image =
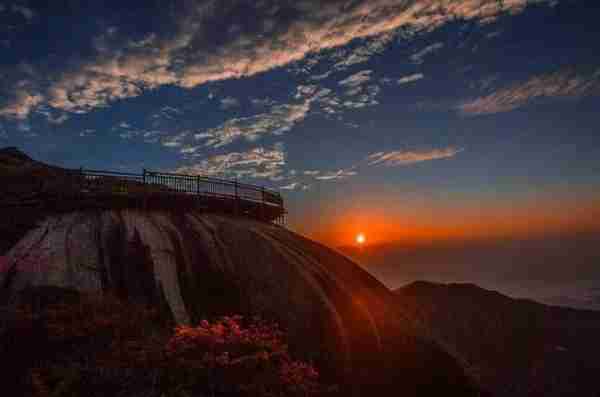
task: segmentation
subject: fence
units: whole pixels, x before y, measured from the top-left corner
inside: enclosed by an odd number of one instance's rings
[[[90,170],[78,169],[80,170],[71,170],[68,183],[71,187],[76,186],[78,191],[84,195],[90,195],[103,193],[113,195],[138,196],[163,194],[164,195],[177,195],[196,196],[218,202],[228,201],[236,203],[235,208],[246,208],[247,212],[261,214],[260,218],[265,218],[264,214],[269,213],[266,217],[281,220],[285,212],[283,199],[280,193],[264,187],[241,183],[236,181],[209,177],[150,171],[145,169],[142,174],[127,173],[110,171]]]

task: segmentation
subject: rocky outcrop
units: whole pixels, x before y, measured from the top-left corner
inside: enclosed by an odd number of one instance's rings
[[[292,350],[301,356],[318,364],[327,376],[346,386],[346,394],[415,395],[442,392],[446,395],[471,395],[476,392],[455,361],[435,344],[415,336],[398,315],[392,303],[393,297],[388,289],[348,259],[327,248],[278,226],[245,219],[189,212],[145,212],[134,210],[76,212],[49,217],[25,235],[8,253],[10,268],[0,275],[0,284],[11,293],[33,286],[54,286],[86,292],[111,290],[124,299],[143,301],[164,307],[178,323],[193,323],[206,316],[238,313],[275,319],[288,330]]]

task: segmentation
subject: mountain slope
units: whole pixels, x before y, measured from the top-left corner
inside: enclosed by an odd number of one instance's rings
[[[483,289],[471,284],[442,284],[420,281],[408,285],[395,291],[397,309],[413,322],[423,335],[427,335],[441,344],[459,360],[472,376],[477,378],[484,387],[499,396],[598,396],[600,389],[596,378],[600,370],[600,343],[597,336],[600,331],[600,312],[577,310],[544,305],[529,300],[513,299],[499,293]]]
[[[451,390],[461,396],[475,393],[459,365],[434,343],[413,335],[410,328],[400,322],[392,304],[393,294],[373,277],[349,260],[329,249],[278,226],[239,218],[176,211],[168,212],[128,210],[104,210],[79,212],[50,216],[29,232],[8,253],[9,263],[20,263],[0,275],[0,283],[10,293],[34,286],[54,286],[86,292],[111,290],[124,299],[147,302],[166,309],[178,323],[193,323],[206,316],[233,314],[259,315],[276,320],[288,330],[292,351],[319,364],[324,373],[347,387],[344,393],[358,395],[370,393],[393,395],[400,389],[405,396]]]

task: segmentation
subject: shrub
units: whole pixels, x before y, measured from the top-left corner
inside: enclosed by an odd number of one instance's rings
[[[10,370],[22,395],[58,396],[83,395],[139,395],[282,396],[310,396],[332,392],[320,383],[319,373],[311,364],[293,359],[289,354],[284,332],[275,324],[252,318],[234,316],[205,320],[194,326],[178,326],[171,330],[158,311],[142,305],[123,302],[111,296],[85,295],[40,306],[26,301],[2,309],[5,320],[0,328],[0,347],[3,361],[12,363]]]
[[[181,326],[176,328],[174,334],[166,345],[166,353],[178,374],[190,372],[192,382],[189,386],[193,390],[216,393],[237,393],[247,395],[306,395],[317,394],[322,391],[317,370],[310,364],[292,359],[283,340],[284,333],[280,331],[276,324],[267,323],[255,318],[246,322],[241,316],[221,317],[213,322],[203,321],[196,327]]]

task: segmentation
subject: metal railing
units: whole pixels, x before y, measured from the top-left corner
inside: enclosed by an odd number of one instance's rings
[[[50,167],[33,173],[24,179],[22,175],[3,176],[4,187],[0,193],[0,208],[42,208],[49,213],[53,211],[69,211],[77,208],[121,206],[141,206],[145,208],[165,207],[170,208],[187,208],[191,206],[199,210],[231,213],[284,224],[286,213],[282,196],[279,192],[260,186],[242,183],[237,181],[210,177],[151,171],[145,169],[140,174],[123,172],[83,169],[68,169],[56,167]]]
[[[80,183],[83,192],[103,191],[103,190],[126,194],[145,193],[166,193],[208,196],[243,200],[283,207],[283,200],[280,193],[264,187],[241,183],[230,180],[209,177],[150,171],[144,169],[142,174],[80,169],[81,170],[72,170],[81,177]]]

